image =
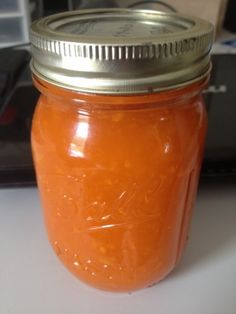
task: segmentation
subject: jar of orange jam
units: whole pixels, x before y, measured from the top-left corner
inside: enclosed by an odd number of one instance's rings
[[[176,14],[170,14],[153,11],[118,9],[102,9],[67,12],[47,17],[33,23],[31,30],[32,58],[31,67],[35,84],[41,93],[34,116],[32,132],[32,146],[38,185],[44,209],[44,214],[49,240],[55,252],[68,269],[84,282],[101,289],[113,291],[131,291],[153,285],[167,276],[179,261],[186,242],[192,210],[194,204],[202,158],[207,124],[203,99],[201,93],[207,83],[211,66],[209,54],[211,48],[213,33],[212,25],[200,19]]]

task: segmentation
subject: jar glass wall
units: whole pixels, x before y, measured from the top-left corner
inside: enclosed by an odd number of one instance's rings
[[[61,88],[35,77],[35,83],[41,94],[34,116],[32,134],[32,144],[38,184],[43,203],[45,220],[50,242],[58,256],[70,271],[86,282],[98,288],[113,291],[130,291],[149,286],[163,279],[174,267],[180,258],[187,238],[192,209],[194,204],[203,152],[206,129],[206,114],[201,93],[207,82],[207,78],[181,88],[161,92],[138,95],[102,95],[81,93]]]

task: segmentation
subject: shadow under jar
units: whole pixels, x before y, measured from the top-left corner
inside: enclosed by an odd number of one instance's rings
[[[85,282],[95,287],[111,291],[131,291],[149,286],[163,279],[174,267],[181,257],[186,240],[197,188],[206,132],[206,113],[201,93],[208,81],[211,66],[209,56],[212,40],[213,27],[209,23],[196,18],[158,12],[122,9],[102,9],[68,12],[47,17],[33,24],[31,30],[32,53],[33,57],[31,65],[34,81],[41,94],[34,116],[32,132],[32,146],[38,184],[43,205],[46,225],[50,242],[56,253],[69,270]]]

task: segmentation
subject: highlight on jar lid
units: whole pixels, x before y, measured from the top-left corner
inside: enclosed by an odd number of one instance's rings
[[[178,14],[144,10],[120,9],[98,9],[94,10],[84,10],[67,12],[53,15],[42,19],[33,23],[31,29],[32,60],[31,67],[34,74],[40,78],[58,86],[83,92],[92,93],[127,94],[153,92],[181,86],[200,79],[208,74],[211,67],[209,54],[213,39],[213,27],[209,22],[193,17]]]

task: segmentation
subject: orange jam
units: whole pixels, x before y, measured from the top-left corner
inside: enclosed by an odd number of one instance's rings
[[[85,94],[54,86],[35,77],[35,84],[42,93],[34,116],[32,134],[32,144],[39,188],[43,203],[45,219],[50,242],[56,253],[69,270],[85,282],[99,288],[114,291],[129,291],[149,286],[163,279],[174,267],[180,258],[187,237],[191,215],[196,193],[206,130],[206,114],[201,93],[202,89],[206,83],[206,79],[182,88],[153,94],[120,96]]]

